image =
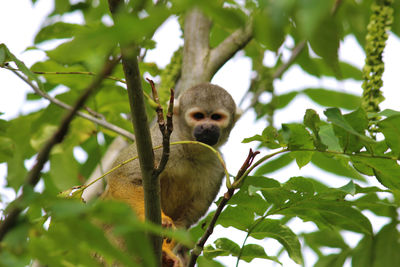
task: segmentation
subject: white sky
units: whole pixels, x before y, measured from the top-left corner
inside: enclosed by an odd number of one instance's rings
[[[10,1],[0,0],[0,43],[5,43],[12,52],[29,66],[35,62],[44,58],[44,53],[37,51],[23,51],[33,44],[33,38],[46,16],[52,9],[49,1],[39,1],[32,9],[31,0]],[[240,143],[244,138],[260,133],[266,125],[263,121],[254,123],[255,115],[248,111],[239,121],[232,133],[229,141],[222,149],[230,173],[236,173],[246,156],[251,145]],[[32,90],[22,81],[8,70],[0,69],[0,111],[5,113],[0,118],[5,119],[13,118],[21,112],[26,112],[35,108],[33,104],[27,105],[25,101],[25,94]],[[361,94],[360,82],[348,81],[338,82],[331,78],[316,79],[306,74],[298,67],[294,67],[284,75],[282,80],[275,81],[275,87],[278,94],[308,87],[318,87],[337,88],[345,92],[350,92]],[[236,102],[240,101],[249,85],[251,70],[251,62],[238,53],[234,58],[224,65],[222,69],[216,74],[212,81],[228,90],[233,96]],[[400,60],[400,40],[390,36],[385,52],[384,94],[386,98],[385,102],[381,105],[382,109],[389,108],[399,110],[399,81],[398,68]],[[167,64],[173,52],[183,42],[179,38],[180,34],[176,20],[168,20],[163,30],[156,33],[157,48],[153,51],[149,51],[146,60],[156,62],[162,66]],[[337,187],[343,185],[348,181],[322,172],[313,167],[308,165],[299,170],[293,162],[291,166],[269,176],[282,182],[293,176],[323,176],[324,182]],[[306,109],[313,108],[317,110],[322,118],[323,109],[300,95],[289,108],[277,112],[275,120],[275,127],[285,122],[301,121]],[[364,56],[361,49],[353,38],[346,38],[340,49],[340,58],[359,67],[363,66]],[[14,196],[11,190],[5,190],[5,183],[6,167],[4,163],[0,165],[0,195],[7,194],[3,201],[9,202]],[[212,241],[222,234],[241,244],[245,235],[238,233],[232,236],[232,229],[224,229],[220,227],[216,228],[217,236],[212,236]],[[315,230],[313,223],[305,223],[297,220],[289,225],[295,232]],[[255,243],[259,243],[268,249],[267,253],[272,256],[276,252],[277,242],[269,240]],[[241,261],[240,266],[275,266],[272,262],[261,260],[255,260],[249,264]],[[345,234],[345,240],[354,247],[360,237],[354,234]],[[373,221],[373,227],[376,231],[385,221],[367,214]],[[311,266],[316,257],[310,251],[306,251],[306,266]],[[298,266],[285,255],[282,262],[286,266]],[[234,266],[235,259],[227,257],[222,261],[228,266]],[[274,54],[268,53],[266,59],[266,65],[274,59]],[[79,20],[78,16],[69,16],[68,20],[74,21]],[[285,53],[284,58],[288,58],[291,54]]]

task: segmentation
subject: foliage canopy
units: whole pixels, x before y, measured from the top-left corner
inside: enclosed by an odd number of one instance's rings
[[[318,257],[315,266],[342,266],[350,257],[352,266],[400,266],[398,216],[400,181],[400,111],[380,110],[383,64],[382,55],[389,29],[395,35],[400,36],[400,1],[380,0],[344,1],[296,0],[196,1],[127,1],[126,8],[121,10],[114,25],[109,22],[111,18],[107,1],[56,1],[53,11],[36,35],[32,49],[41,49],[42,44],[58,39],[60,45],[46,51],[46,58],[28,68],[12,54],[6,44],[0,44],[0,64],[3,69],[16,69],[35,87],[46,94],[64,89],[54,97],[71,107],[92,81],[92,74],[100,72],[107,56],[119,56],[118,45],[136,44],[141,50],[139,67],[142,74],[148,74],[160,80],[159,95],[163,104],[168,97],[169,88],[177,86],[182,79],[182,61],[186,55],[182,47],[175,52],[169,65],[164,68],[146,60],[145,51],[156,48],[152,35],[169,18],[179,19],[185,37],[185,17],[191,9],[198,8],[213,23],[208,34],[210,48],[217,48],[238,30],[251,27],[250,36],[229,57],[241,48],[252,63],[253,78],[246,93],[252,98],[250,107],[267,126],[262,133],[244,139],[245,143],[253,142],[269,153],[256,163],[257,168],[246,177],[216,222],[223,227],[232,227],[247,234],[241,245],[224,236],[205,247],[198,261],[198,266],[222,266],[215,258],[230,255],[247,262],[259,258],[279,263],[283,250],[296,264],[304,264],[302,247],[309,246]],[[15,226],[8,230],[0,245],[0,266],[27,266],[35,259],[49,266],[99,266],[92,256],[94,252],[103,256],[108,263],[117,260],[127,266],[156,266],[151,247],[144,232],[170,236],[190,247],[203,235],[205,225],[211,220],[212,212],[188,232],[182,231],[173,232],[138,220],[126,205],[96,200],[85,204],[74,198],[56,196],[61,192],[85,183],[112,142],[120,133],[79,116],[72,121],[66,138],[51,150],[48,168],[42,171],[43,189],[40,193],[24,183],[28,172],[24,162],[34,157],[57,129],[66,112],[53,101],[47,107],[9,120],[0,120],[0,161],[7,164],[7,186],[24,195],[21,201],[10,204],[5,213],[17,204],[22,211]],[[132,127],[125,115],[131,113],[124,83],[124,73],[120,63],[86,103],[84,112],[132,133]],[[274,82],[293,66],[297,66],[314,77],[332,77],[338,80],[352,79],[363,82],[363,95],[356,95],[327,88],[305,88],[281,94],[275,93]],[[328,173],[343,177],[343,186],[327,187],[323,177],[308,177],[294,176],[283,182],[279,177],[267,177],[272,173],[294,162],[301,168],[310,163]],[[274,124],[275,112],[289,107],[300,94],[326,109],[322,114],[306,108],[303,122],[286,122],[277,128]],[[366,64],[363,70],[338,59],[339,44],[346,36],[354,36],[367,55]],[[115,235],[124,237],[129,253],[120,250],[107,239],[99,224],[115,223]],[[296,233],[289,227],[294,218],[316,225],[315,232]],[[276,256],[256,240],[275,239],[283,248]],[[367,213],[387,218],[389,222],[375,233]],[[362,237],[355,247],[348,245],[343,237],[345,232],[355,232]],[[72,13],[82,14],[83,23],[66,23],[65,16]],[[272,66],[265,65],[265,54],[269,51],[276,53],[276,60]],[[76,147],[88,154],[84,161],[79,161],[74,154]],[[147,116],[155,117],[153,102],[148,99]],[[31,92],[26,99],[33,103],[43,97]],[[261,94],[270,94],[271,100],[267,103],[260,101]],[[150,94],[150,87],[143,79],[144,92]],[[283,52],[291,51],[291,58],[283,60]],[[335,253],[326,253],[326,247],[335,249]],[[374,178],[381,186],[370,186]]]

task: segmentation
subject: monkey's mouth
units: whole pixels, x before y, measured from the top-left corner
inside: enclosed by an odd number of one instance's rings
[[[194,136],[197,142],[198,141],[204,143],[208,145],[212,146],[218,143],[219,138],[220,134],[220,128],[214,125],[199,125],[195,127],[194,132]]]

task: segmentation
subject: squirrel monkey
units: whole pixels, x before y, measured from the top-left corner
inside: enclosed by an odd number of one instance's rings
[[[162,218],[162,224],[169,227],[188,228],[205,214],[218,192],[224,175],[224,170],[214,153],[205,147],[194,144],[171,145],[169,159],[164,171],[160,174]],[[217,148],[226,142],[230,132],[239,116],[234,101],[229,93],[219,86],[208,83],[204,83],[193,87],[182,93],[174,107],[173,124],[174,129],[170,137],[171,142],[187,140],[196,140]],[[132,161],[108,175],[108,183],[102,198],[120,200],[129,204],[140,218],[144,219],[144,196],[141,173],[138,161]],[[180,261],[171,251],[173,244],[163,241],[163,266],[181,266]],[[134,143],[123,150],[113,165],[118,165],[124,161],[137,155],[136,147]],[[156,124],[150,131],[154,147],[162,144],[162,136]],[[155,159],[158,163],[162,154],[161,150],[155,150]]]

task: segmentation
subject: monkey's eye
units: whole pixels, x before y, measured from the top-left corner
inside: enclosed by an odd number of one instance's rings
[[[215,121],[218,121],[222,119],[222,115],[217,113],[215,113],[211,115],[211,119]]]
[[[197,112],[193,114],[192,117],[196,120],[201,120],[205,118],[205,115],[204,114],[200,112]]]

